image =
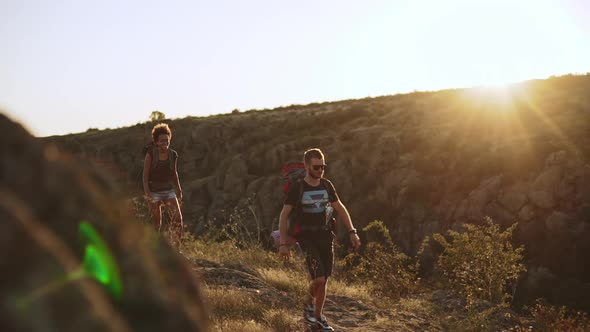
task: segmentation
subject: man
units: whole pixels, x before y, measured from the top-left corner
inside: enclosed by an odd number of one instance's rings
[[[332,208],[337,212],[350,235],[350,240],[354,248],[358,249],[360,245],[360,240],[354,227],[347,209],[340,201],[334,187],[331,182],[323,177],[326,166],[324,155],[320,149],[315,148],[305,151],[304,156],[306,174],[303,180],[291,186],[281,212],[279,222],[280,240],[279,254],[284,259],[289,259],[290,253],[287,241],[288,237],[288,225],[289,215],[293,212],[297,212],[297,222],[301,231],[296,237],[306,257],[306,262],[310,277],[309,291],[304,308],[304,317],[309,324],[315,324],[320,331],[330,331],[334,330],[328,323],[322,313],[327,291],[327,281],[332,272],[334,258],[333,241],[334,237],[329,222],[330,217],[329,212]]]

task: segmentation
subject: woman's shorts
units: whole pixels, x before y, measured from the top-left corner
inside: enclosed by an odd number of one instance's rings
[[[174,190],[166,190],[168,191],[157,192],[153,192],[152,194],[154,202],[155,201],[163,201],[172,199],[176,199],[176,194]]]

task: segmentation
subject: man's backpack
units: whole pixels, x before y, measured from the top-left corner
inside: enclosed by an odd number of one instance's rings
[[[306,173],[305,167],[304,163],[300,162],[289,162],[283,166],[281,173],[283,181],[283,191],[286,196],[292,184],[301,180],[305,177]]]
[[[283,181],[283,191],[285,195],[285,198],[293,184],[297,184],[300,189],[299,195],[298,204],[294,208],[289,216],[288,225],[288,233],[290,236],[294,236],[298,235],[301,231],[298,224],[297,219],[300,210],[299,203],[303,194],[303,187],[300,182],[302,181],[306,174],[305,165],[301,162],[289,162],[283,166],[281,173]]]

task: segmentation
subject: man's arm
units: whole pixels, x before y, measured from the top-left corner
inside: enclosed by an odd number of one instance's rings
[[[284,204],[279,218],[279,229],[280,233],[279,246],[279,255],[285,259],[289,259],[289,250],[288,245],[286,245],[288,234],[288,218],[291,212],[292,212],[293,206],[288,204]]]
[[[336,210],[342,222],[345,226],[348,233],[349,233],[352,246],[356,249],[357,251],[361,244],[360,239],[357,234],[352,222],[349,214],[345,206],[342,204],[340,200],[331,203],[332,207]]]

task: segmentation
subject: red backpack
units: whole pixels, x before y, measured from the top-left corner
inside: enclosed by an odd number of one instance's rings
[[[283,191],[286,196],[292,184],[303,179],[305,177],[306,173],[305,167],[304,163],[300,162],[289,162],[283,166],[281,174],[283,179]]]
[[[306,174],[305,166],[303,162],[289,162],[285,164],[281,172],[283,180],[283,190],[285,198],[290,189],[293,184],[302,181]],[[300,208],[298,203],[294,208],[289,217],[288,224],[288,234],[292,237],[297,235],[301,232],[297,219]],[[299,202],[302,195],[302,190],[300,190],[301,192],[299,195]],[[304,188],[300,183],[300,189]],[[289,242],[294,241],[293,239],[289,239]]]

